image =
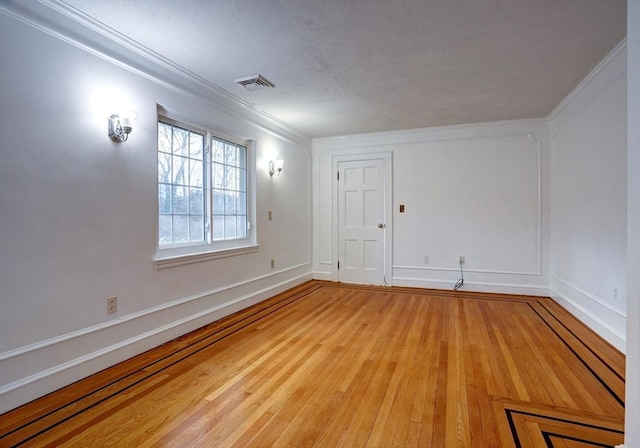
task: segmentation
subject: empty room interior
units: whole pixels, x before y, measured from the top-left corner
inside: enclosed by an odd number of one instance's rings
[[[0,446],[431,447],[640,447],[640,0],[394,0],[0,0]]]

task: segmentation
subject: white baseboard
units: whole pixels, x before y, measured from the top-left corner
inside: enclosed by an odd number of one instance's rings
[[[464,286],[459,291],[488,292],[510,294],[538,296],[549,296],[549,291],[547,287],[534,285],[512,284],[508,284],[484,282],[469,282],[465,280]],[[393,277],[393,286],[401,286],[427,288],[431,289],[452,290],[456,281],[444,280],[429,280],[407,277]]]
[[[603,301],[599,300],[583,291],[565,280],[560,279],[556,277],[554,280],[554,288],[550,290],[550,296],[582,322],[623,353],[626,351],[626,317],[621,312],[614,309]]]
[[[318,280],[331,281],[335,280],[333,278],[333,273],[331,272],[314,271],[313,274],[313,279]]]
[[[175,301],[168,304],[68,334],[0,354],[0,379],[4,380],[0,387],[0,414],[5,412],[146,351],[203,326],[255,304],[286,290],[312,279],[308,263],[268,275]]]

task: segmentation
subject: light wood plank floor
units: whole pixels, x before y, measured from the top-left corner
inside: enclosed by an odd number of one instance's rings
[[[624,394],[624,357],[549,298],[438,291],[404,288],[377,288],[312,281],[1,416],[0,421],[0,446],[235,447],[566,447],[613,446],[623,442]]]

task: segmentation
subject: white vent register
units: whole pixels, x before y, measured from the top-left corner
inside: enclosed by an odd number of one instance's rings
[[[261,75],[258,74],[248,76],[234,79],[234,81],[251,91],[264,90],[262,89],[274,88],[275,86],[273,83]]]

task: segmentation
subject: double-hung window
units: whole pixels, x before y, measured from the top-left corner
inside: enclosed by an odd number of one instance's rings
[[[160,116],[158,123],[158,253],[155,266],[162,267],[247,252],[256,249],[254,233],[251,228],[251,157],[249,144],[222,137],[210,131],[185,125]]]

